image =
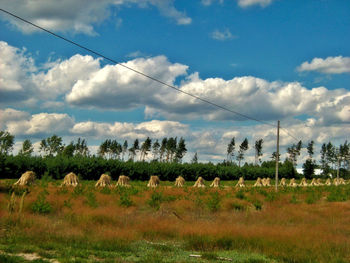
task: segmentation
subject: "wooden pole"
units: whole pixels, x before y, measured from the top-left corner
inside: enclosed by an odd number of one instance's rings
[[[277,128],[277,142],[276,159],[276,164],[275,181],[275,190],[277,193],[278,189],[278,176],[279,160],[279,134],[280,122],[278,119]]]

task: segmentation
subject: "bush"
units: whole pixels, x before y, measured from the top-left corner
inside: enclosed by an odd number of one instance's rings
[[[151,196],[151,198],[147,201],[148,205],[156,210],[159,210],[160,206],[163,201],[164,197],[163,199],[163,194],[160,192],[158,192],[154,191]]]
[[[45,214],[47,214],[51,212],[52,210],[52,206],[47,202],[46,197],[48,194],[49,193],[45,190],[41,191],[38,196],[36,201],[32,204],[31,208],[34,213]]]
[[[133,205],[133,203],[131,199],[130,200],[130,195],[126,192],[125,192],[121,194],[120,197],[119,204],[122,206],[129,207]]]
[[[215,212],[219,210],[221,206],[221,200],[220,196],[218,192],[213,192],[215,193],[211,193],[210,196],[207,200],[207,206],[211,212]]]

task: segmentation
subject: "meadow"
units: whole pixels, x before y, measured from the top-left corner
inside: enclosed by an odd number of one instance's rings
[[[30,187],[13,187],[14,179],[0,180],[0,262],[73,262],[276,262],[350,262],[350,185],[302,187],[283,187],[276,193],[273,187],[252,187],[254,181],[248,181],[245,188],[235,188],[236,181],[222,181],[220,188],[209,188],[210,182],[206,182],[207,187],[199,189],[191,187],[194,182],[187,182],[183,188],[173,188],[174,182],[162,181],[157,189],[148,189],[146,181],[131,181],[131,187],[94,188],[96,181],[82,181],[78,187],[60,187],[62,180],[53,180],[45,176]]]

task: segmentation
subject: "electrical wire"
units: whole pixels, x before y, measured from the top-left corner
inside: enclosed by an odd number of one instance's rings
[[[137,70],[117,61],[87,47],[69,39],[40,26],[29,21],[4,9],[0,8],[0,12],[1,11],[26,23],[31,25],[56,37],[67,42],[87,51],[93,54],[103,58],[117,65],[118,65],[145,77],[151,80],[161,84],[167,87],[175,90],[179,92],[187,95],[213,106],[225,111],[232,113],[241,117],[261,123],[269,126],[276,127],[276,125],[258,119],[236,111],[230,109],[224,106],[222,106],[209,100],[202,98],[198,96],[182,90],[174,86],[156,78]],[[291,134],[284,128],[280,127],[285,133],[297,141],[300,141],[296,137]]]

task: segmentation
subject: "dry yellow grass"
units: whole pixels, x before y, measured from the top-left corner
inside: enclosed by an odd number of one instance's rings
[[[290,262],[330,262],[332,257],[349,261],[350,249],[350,202],[326,202],[326,191],[316,203],[311,204],[290,202],[294,190],[301,191],[298,197],[302,201],[305,197],[307,188],[290,189],[280,193],[274,201],[267,201],[267,196],[275,195],[274,189],[264,188],[236,189],[235,187],[218,190],[209,188],[169,188],[162,185],[155,190],[149,190],[142,186],[138,188],[115,189],[110,193],[105,193],[92,187],[85,187],[82,194],[78,188],[59,188],[51,184],[47,189],[47,200],[52,206],[52,213],[48,215],[35,214],[31,210],[31,205],[43,189],[39,186],[34,186],[26,197],[23,212],[23,220],[18,222],[14,230],[20,235],[43,239],[60,238],[68,242],[76,238],[99,241],[119,239],[129,241],[144,239],[151,240],[165,240],[187,242],[192,249],[201,248],[205,250],[229,248],[261,253],[280,260],[290,259]],[[147,204],[155,191],[162,194],[163,198],[159,210],[155,210]],[[218,191],[221,208],[214,213],[210,211],[207,206]],[[125,190],[134,204],[129,207],[121,206],[118,202]],[[98,207],[88,206],[87,198],[90,191],[94,193]],[[10,216],[6,209],[0,208],[0,220],[7,220]],[[244,191],[245,198],[239,199],[234,195],[239,191]],[[258,210],[252,205],[257,202],[262,203],[262,209]],[[6,200],[7,193],[0,193],[0,200]]]

